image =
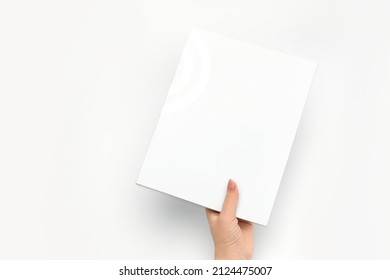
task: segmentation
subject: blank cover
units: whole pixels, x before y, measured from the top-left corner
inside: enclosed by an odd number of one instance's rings
[[[289,154],[316,68],[316,62],[267,49],[209,32],[193,28],[190,33],[169,91],[137,181],[136,183],[218,211],[221,210],[229,177],[237,182],[239,193],[239,200],[236,217],[264,225],[268,223],[273,204],[280,184]]]

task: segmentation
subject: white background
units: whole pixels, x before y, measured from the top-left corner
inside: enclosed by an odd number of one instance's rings
[[[195,26],[259,45],[319,61],[313,84],[268,227],[255,226],[255,258],[290,259],[367,259],[390,258],[390,56],[390,1],[293,0],[255,1],[69,1],[0,1],[0,259],[46,258],[147,259],[185,259],[212,258],[213,246],[203,208],[136,185],[135,181],[190,28]]]

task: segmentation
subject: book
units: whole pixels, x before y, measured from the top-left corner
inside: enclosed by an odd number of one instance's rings
[[[267,225],[311,85],[314,76],[317,62],[272,50],[193,27],[186,43],[138,177],[137,184],[192,202],[217,211],[221,210],[229,177],[237,182],[239,193],[239,200],[236,214],[238,218],[244,219],[258,224]]]

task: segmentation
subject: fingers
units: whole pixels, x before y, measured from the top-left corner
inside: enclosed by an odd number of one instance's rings
[[[205,208],[208,221],[211,223],[215,222],[218,217],[220,214],[226,218],[228,219],[232,219],[236,217],[236,212],[238,200],[238,190],[236,182],[235,182],[231,179],[229,179],[229,180],[224,201],[221,212],[220,213],[211,209],[207,208]]]
[[[214,222],[217,218],[219,214],[218,212],[208,208],[205,208],[206,212],[206,214],[208,221],[210,224]]]
[[[252,222],[242,219],[238,218],[239,223],[246,224],[251,224],[252,226]]]
[[[227,218],[232,218],[232,219],[236,217],[236,212],[238,200],[238,190],[236,182],[235,182],[231,179],[229,179],[225,199],[222,207],[221,214]]]

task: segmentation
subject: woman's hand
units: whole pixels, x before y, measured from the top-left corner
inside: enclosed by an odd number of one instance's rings
[[[238,200],[238,188],[236,182],[230,179],[228,183],[226,194],[222,209],[220,213],[206,208],[206,212],[215,246],[215,259],[233,259],[237,260],[242,259],[251,259],[253,251],[253,226],[250,222],[242,220],[236,218],[236,211]]]

